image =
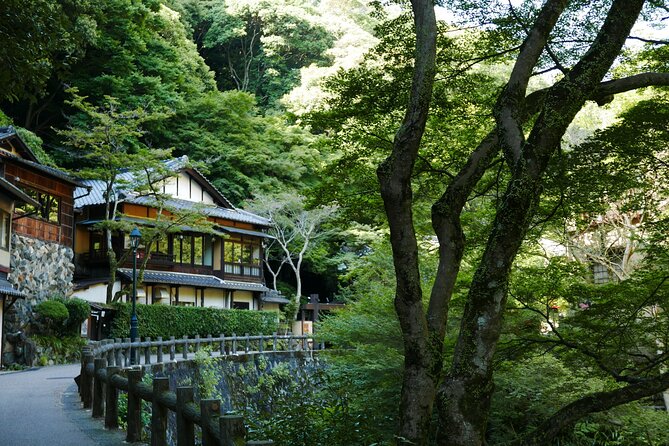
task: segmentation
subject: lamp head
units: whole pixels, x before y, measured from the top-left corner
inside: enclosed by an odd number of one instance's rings
[[[132,248],[136,250],[139,245],[139,244],[141,237],[141,232],[135,227],[131,232],[129,235]]]

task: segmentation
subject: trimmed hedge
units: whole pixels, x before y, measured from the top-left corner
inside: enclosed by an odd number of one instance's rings
[[[247,333],[251,335],[270,334],[278,331],[278,312],[260,311],[171,306],[165,305],[144,305],[138,304],[136,309],[139,326],[139,334],[141,338],[150,337],[154,339],[161,335],[165,340],[172,336],[179,338],[185,336],[192,337],[196,335],[203,337],[209,335],[216,336],[220,334],[229,335],[233,334],[242,335]],[[129,338],[130,319],[132,308],[131,304],[122,303],[114,305],[117,312],[112,324],[110,336],[114,338]]]

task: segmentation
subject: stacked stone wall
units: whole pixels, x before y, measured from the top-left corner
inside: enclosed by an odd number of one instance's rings
[[[13,234],[12,239],[11,257],[9,281],[17,289],[26,295],[26,299],[18,299],[4,315],[3,331],[6,335],[3,351],[3,362],[5,366],[15,363],[27,365],[32,365],[34,349],[26,339],[32,319],[33,308],[48,298],[55,296],[69,296],[72,292],[73,286],[72,282],[74,273],[73,252],[71,248],[55,243]]]

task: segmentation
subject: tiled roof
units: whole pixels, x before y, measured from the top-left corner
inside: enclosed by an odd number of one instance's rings
[[[198,170],[192,168],[210,188],[218,194],[223,203],[230,207],[225,207],[190,201],[172,197],[164,201],[165,205],[174,209],[199,212],[212,217],[217,217],[234,221],[267,226],[271,224],[269,220],[252,213],[236,208],[221,194],[215,188]],[[82,180],[82,184],[90,188],[90,193],[83,187],[75,189],[75,208],[80,208],[86,206],[104,204],[105,200],[104,194],[106,189],[106,183],[101,180]],[[155,198],[148,196],[138,196],[132,192],[132,183],[134,178],[131,172],[123,172],[118,175],[120,182],[129,185],[125,188],[117,187],[116,194],[125,196],[124,200],[129,203],[150,206],[156,206]],[[188,159],[185,155],[181,157],[165,161],[165,165],[171,170],[178,171],[187,166]]]
[[[270,289],[259,283],[251,283],[247,282],[223,280],[215,276],[159,271],[149,270],[145,270],[143,279],[144,283],[155,283],[210,288],[254,291],[265,292]],[[132,279],[132,269],[120,268],[117,273],[125,279],[131,281]]]
[[[4,178],[0,177],[0,188],[6,193],[13,197],[16,201],[20,201],[31,205],[38,208],[41,204],[26,194],[20,189],[15,186]]]
[[[0,279],[0,295],[5,295],[17,297],[25,297],[25,294],[13,288],[12,284],[6,280],[1,278]]]
[[[262,302],[271,303],[287,304],[291,301],[278,292],[273,290],[269,290],[268,292],[262,294],[261,297]]]
[[[235,208],[224,208],[219,206],[211,205],[175,198],[169,198],[163,202],[168,207],[179,210],[198,212],[211,217],[216,217],[240,222],[249,223],[266,226],[270,224],[269,220],[252,213]],[[148,206],[156,206],[155,198],[147,196],[139,197],[127,197],[126,202],[134,204],[138,204]]]

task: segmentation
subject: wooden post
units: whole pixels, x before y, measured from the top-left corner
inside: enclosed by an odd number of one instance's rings
[[[104,414],[104,393],[103,382],[98,375],[98,372],[102,370],[106,367],[106,359],[102,358],[96,358],[94,362],[94,371],[95,369],[93,380],[93,399],[92,416],[96,418],[102,417]]]
[[[115,351],[116,359],[115,365],[119,367],[124,367],[125,365],[123,362],[124,355],[123,354],[122,348],[121,348],[117,346],[114,351]],[[115,343],[120,344],[122,341],[122,339],[115,339]]]
[[[273,352],[276,352],[277,350],[277,342],[278,344],[277,334],[275,331],[273,334]]]
[[[170,359],[171,361],[175,361],[176,349],[175,337],[174,336],[170,336],[170,341],[169,349]]]
[[[161,393],[169,391],[169,378],[165,377],[154,377],[153,382],[153,393],[151,423],[151,446],[167,446],[167,424],[168,408],[165,406],[159,403],[158,399]]]
[[[213,446],[217,445],[216,439],[211,429],[216,417],[220,414],[220,401],[216,399],[203,399],[200,401],[201,415],[202,441],[202,446]]]
[[[207,338],[207,344],[209,347],[209,353],[208,351],[209,356],[212,356],[214,348],[213,343],[213,339],[211,334],[209,334]]]
[[[232,354],[237,355],[237,337],[235,333],[233,331],[232,336],[233,337],[232,344]]]
[[[116,366],[115,362],[115,358],[113,346],[113,340],[105,340],[105,345],[107,345],[111,347],[106,353],[107,361],[108,366]]]
[[[250,342],[249,335],[247,332],[245,335],[246,342],[245,343],[245,351],[247,354],[250,350]]]
[[[184,341],[183,345],[183,349],[182,353],[183,359],[188,359],[188,336],[186,335],[184,336],[183,337]]]
[[[158,335],[157,340],[158,345],[157,348],[157,363],[163,363],[163,348],[162,337]]]
[[[142,369],[132,369],[127,372],[129,385],[128,396],[127,425],[127,429],[126,442],[139,442],[141,439],[141,431],[142,427],[141,422],[141,399],[139,395],[138,385],[141,381],[143,373]]]
[[[220,337],[220,346],[219,344],[220,355],[223,356],[226,354],[225,347],[225,336],[222,332],[219,337]]]
[[[265,352],[264,351],[264,337],[261,333],[259,340],[259,347],[258,351],[261,353]]]
[[[176,410],[177,440],[177,446],[194,446],[194,423],[186,418],[184,414],[185,409],[188,404],[193,402],[194,394],[193,387],[177,387],[176,392],[177,401]]]
[[[198,353],[200,346],[200,337],[198,333],[196,336],[195,334],[194,349],[194,353]]]
[[[90,349],[84,359],[84,367],[81,380],[82,384],[82,396],[83,407],[86,409],[91,408],[92,404],[93,386],[93,378],[88,372],[89,365],[94,364],[94,357]]]
[[[126,349],[125,354],[124,352],[125,362],[124,367],[129,367],[131,362],[130,357],[131,352],[132,350],[130,346],[129,345]],[[131,340],[130,338],[124,338],[124,343],[130,344]]]
[[[107,367],[106,401],[105,408],[105,427],[108,429],[116,429],[118,426],[118,402],[119,390],[112,383],[112,378],[120,372],[120,367]]]
[[[151,338],[146,336],[145,340],[146,348],[145,346],[144,353],[145,358],[144,363],[147,364],[151,364],[151,346],[150,348]]]
[[[221,417],[219,421],[220,431],[220,446],[244,446],[245,444],[246,431],[244,426],[242,417],[237,415],[226,415]]]

